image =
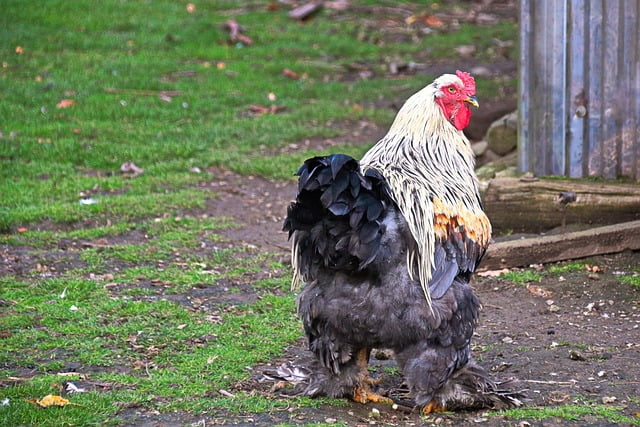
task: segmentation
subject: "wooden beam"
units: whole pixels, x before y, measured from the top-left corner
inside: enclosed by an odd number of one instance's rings
[[[500,178],[491,180],[483,198],[485,210],[495,230],[504,231],[535,233],[547,231],[555,227],[573,223],[584,224],[606,225],[640,219],[640,184],[631,184],[577,180],[539,179],[528,181],[516,178]],[[564,199],[561,194],[574,196]]]
[[[640,220],[581,231],[562,234],[508,241],[491,244],[480,265],[480,270],[490,270],[514,267],[528,266],[534,264],[554,262],[605,254],[621,252],[625,250],[640,250]]]

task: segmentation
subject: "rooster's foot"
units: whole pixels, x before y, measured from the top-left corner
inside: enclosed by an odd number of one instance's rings
[[[367,384],[362,386],[356,386],[354,390],[352,399],[356,402],[363,404],[370,402],[377,403],[382,403],[393,404],[392,399],[373,392]]]
[[[434,400],[432,400],[426,405],[422,408],[422,414],[425,415],[436,413],[445,412],[446,410],[447,409],[438,402]]]

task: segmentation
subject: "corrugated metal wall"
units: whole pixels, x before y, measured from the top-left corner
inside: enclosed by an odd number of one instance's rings
[[[604,178],[629,177],[640,180],[640,0],[521,0],[521,16],[519,165],[521,170],[533,172],[537,175],[565,175],[571,177],[599,176]]]

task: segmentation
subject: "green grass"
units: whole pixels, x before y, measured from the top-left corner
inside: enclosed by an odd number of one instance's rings
[[[516,283],[540,282],[542,278],[540,274],[531,270],[514,270],[508,272],[502,273],[499,277],[510,281]]]
[[[579,261],[575,261],[555,264],[548,267],[547,271],[552,274],[556,274],[558,275],[567,273],[574,272],[586,271],[586,266],[594,263],[587,260],[581,260]]]
[[[417,75],[401,80],[382,78],[363,80],[340,79],[349,63],[369,63],[376,72],[384,73],[389,52],[408,61],[429,51],[430,57],[447,57],[458,44],[477,44],[480,59],[488,60],[495,39],[514,39],[514,24],[506,22],[488,28],[464,24],[456,31],[424,37],[419,43],[394,42],[376,43],[356,37],[361,27],[357,20],[313,19],[302,29],[286,17],[285,11],[268,12],[265,4],[238,17],[256,43],[242,48],[226,44],[227,34],[221,27],[236,2],[214,2],[198,5],[196,13],[188,14],[183,3],[159,1],[150,6],[143,2],[104,2],[98,13],[84,13],[95,5],[87,0],[72,2],[52,0],[40,5],[11,0],[4,2],[0,35],[0,89],[3,93],[0,156],[0,193],[4,199],[0,209],[0,231],[46,219],[71,223],[89,218],[122,217],[126,220],[202,206],[203,193],[189,190],[196,183],[216,177],[189,171],[194,167],[224,166],[240,172],[279,178],[289,177],[309,152],[272,157],[261,154],[310,137],[334,137],[340,134],[336,122],[350,126],[364,119],[388,126],[394,111],[377,108],[371,103],[397,93],[399,86],[405,96],[423,86],[431,77]],[[272,92],[278,97],[275,102],[288,108],[283,114],[255,117],[245,114],[249,104],[270,104],[267,95]],[[146,171],[130,180],[119,174],[120,165],[131,160]],[[478,78],[478,93],[494,94],[501,82]],[[282,77],[283,68],[291,68],[308,77],[295,81]],[[180,91],[169,103],[152,94],[165,90]],[[73,99],[77,104],[65,109],[55,108],[60,99]],[[95,205],[80,205],[81,193],[97,200]],[[364,149],[344,147],[345,151],[360,155]]]
[[[634,287],[638,289],[640,289],[640,275],[636,274],[632,275],[628,275],[622,276],[619,279],[623,282],[629,284]]]
[[[246,5],[242,2],[220,0],[197,3],[196,13],[186,13],[186,1],[102,1],[98,8],[92,0],[32,2],[5,0],[0,17],[0,246],[15,269],[0,269],[0,400],[9,399],[9,406],[0,406],[0,425],[113,425],[123,423],[127,413],[138,411],[205,413],[261,413],[288,408],[341,404],[334,399],[284,399],[238,391],[232,399],[218,393],[248,380],[248,366],[271,360],[302,335],[289,285],[291,272],[278,255],[238,246],[219,233],[236,226],[231,218],[209,218],[205,208],[219,197],[209,184],[225,179],[220,169],[287,180],[305,158],[320,154],[316,149],[279,153],[281,148],[312,138],[338,138],[365,120],[386,128],[394,116],[390,101],[399,102],[436,76],[422,75],[386,76],[388,60],[423,62],[452,57],[452,72],[458,57],[452,48],[465,44],[478,45],[478,61],[491,61],[496,39],[514,40],[517,26],[508,22],[489,27],[462,24],[459,29],[409,41],[390,38],[377,23],[356,14],[335,21],[324,11],[303,25],[288,19],[285,8],[270,13],[267,0]],[[68,396],[76,405],[43,410],[26,401],[59,392],[61,384],[68,379],[88,387],[89,392]],[[255,43],[251,46],[229,45],[222,24],[231,17],[239,20]],[[477,78],[479,98],[497,96],[500,88],[516,82]],[[287,110],[277,115],[252,116],[246,112],[251,104],[284,106]],[[360,157],[374,140],[354,145],[338,145],[324,151],[340,151]],[[361,80],[346,68],[351,63],[366,64],[375,75]],[[124,162],[133,162],[145,172],[132,178],[120,171]],[[421,11],[431,2],[401,2],[411,10]],[[295,81],[281,75],[286,67],[306,77]],[[62,377],[57,374],[77,369],[83,376]],[[56,108],[63,98],[76,102],[68,108]],[[362,5],[388,5],[384,0],[366,0]],[[162,99],[162,91],[174,91],[174,96]]]
[[[517,420],[522,419],[533,419],[538,421],[553,418],[559,418],[564,420],[589,422],[591,423],[597,420],[604,421],[608,423],[619,423],[631,425],[640,425],[640,419],[630,417],[620,413],[622,407],[594,404],[575,404],[550,407],[536,407],[512,409],[489,414],[491,415],[500,415]]]

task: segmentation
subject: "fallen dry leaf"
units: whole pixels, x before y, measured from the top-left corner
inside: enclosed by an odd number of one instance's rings
[[[282,73],[283,75],[284,76],[288,78],[293,80],[297,80],[300,78],[299,74],[292,70],[288,68],[284,68]]]
[[[542,287],[541,286],[528,284],[527,289],[531,294],[545,298],[550,298],[553,294],[552,292]]]
[[[276,114],[286,109],[287,108],[283,106],[273,105],[269,106],[255,105],[251,105],[249,108],[249,112],[253,113],[257,115],[272,114]]]
[[[510,270],[506,268],[498,270],[489,270],[476,273],[477,276],[486,277],[497,277],[505,273],[508,273]]]
[[[137,176],[143,173],[144,171],[145,170],[139,167],[134,163],[132,162],[126,162],[121,165],[120,171],[123,172],[123,176],[132,178]]]
[[[415,15],[411,15],[406,18],[405,19],[405,24],[407,25],[411,25],[415,23],[418,19],[419,18]]]
[[[70,405],[83,406],[78,404],[73,403],[66,399],[58,395],[52,395],[50,394],[39,400],[33,399],[27,401],[35,404],[43,408],[47,408],[53,406],[63,406]]]
[[[56,106],[56,107],[60,109],[63,108],[67,108],[72,106],[76,104],[75,100],[65,99],[60,100]]]
[[[24,48],[21,46],[16,46],[15,50],[16,54],[23,54],[24,52]]]
[[[586,270],[593,273],[598,273],[602,271],[600,267],[596,265],[590,266],[592,265],[586,264],[585,267]]]
[[[230,19],[225,23],[224,27],[229,33],[229,41],[234,43],[238,42],[242,43],[246,45],[250,45],[254,42],[250,38],[240,33],[244,32],[244,28],[237,23],[237,21]]]
[[[433,15],[426,15],[422,18],[422,22],[427,26],[433,28],[440,28],[444,26],[444,24],[441,19]]]

